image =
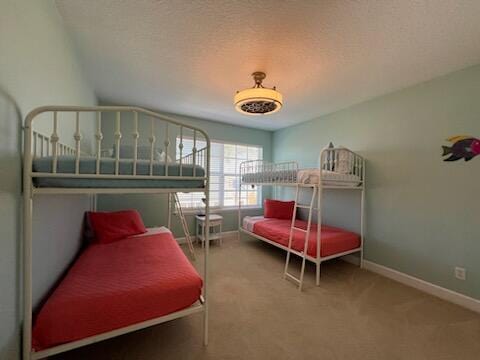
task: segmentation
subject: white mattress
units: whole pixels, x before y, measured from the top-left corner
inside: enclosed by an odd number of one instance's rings
[[[167,227],[161,226],[162,227],[157,227],[147,228],[147,232],[145,233],[132,236],[130,237],[141,237],[159,234],[164,233],[170,233],[171,231]]]
[[[264,220],[264,216],[246,216],[243,218],[242,227],[246,230],[252,232],[253,232],[253,228],[255,224],[256,223],[260,221]]]

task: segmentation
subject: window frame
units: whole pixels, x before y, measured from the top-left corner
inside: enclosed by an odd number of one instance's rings
[[[210,206],[210,209],[219,212],[225,212],[238,210],[239,205],[224,205],[225,193],[225,176],[235,176],[238,182],[240,176],[239,169],[235,169],[236,174],[233,175],[230,173],[225,174],[224,165],[225,157],[224,152],[224,148],[222,145],[221,168],[222,172],[216,173],[212,171],[212,161],[210,161],[210,183],[212,176],[218,176],[224,180],[219,183],[219,190],[215,190],[212,192],[216,192],[221,195],[221,199],[219,195],[219,202],[223,205],[215,206]],[[210,142],[212,148],[214,144],[227,145],[242,146],[256,148],[261,151],[261,158],[257,160],[263,160],[264,150],[263,145],[257,144],[252,144],[237,142],[223,140],[211,139]],[[242,204],[242,209],[262,209],[263,191],[262,186],[256,186],[257,198],[257,204],[253,205],[248,205]],[[193,206],[185,206],[180,199],[181,206],[184,213],[190,214],[198,212],[200,208]],[[178,143],[180,137],[178,134],[175,138],[176,152],[175,156],[177,159]],[[183,136],[182,140],[193,140],[193,136]],[[238,197],[239,189],[235,190],[235,196]],[[211,159],[213,154],[212,150],[210,151]],[[242,186],[240,181],[238,186]],[[239,160],[236,156],[235,161]],[[199,139],[196,141],[205,141]],[[241,160],[245,162],[249,160]]]

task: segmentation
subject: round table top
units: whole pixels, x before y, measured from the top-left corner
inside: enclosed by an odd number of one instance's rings
[[[209,216],[210,221],[221,220],[224,218],[220,215],[214,214],[210,214],[210,218]],[[201,221],[205,221],[205,216],[203,215],[196,215],[196,218]]]

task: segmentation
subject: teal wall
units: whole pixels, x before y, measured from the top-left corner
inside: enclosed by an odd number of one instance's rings
[[[357,151],[367,159],[367,185],[366,200],[367,232],[365,248],[365,258],[377,263],[476,298],[480,298],[480,202],[480,156],[469,162],[442,162],[441,147],[449,136],[463,134],[480,137],[480,66],[476,66],[353,106],[299,125],[276,131],[273,137],[274,161],[298,160],[302,167],[317,166],[318,151],[330,141],[337,145],[343,145]],[[349,210],[345,201],[346,194],[329,194],[331,202],[326,205],[326,212],[333,211],[332,221],[340,221]],[[453,274],[455,265],[467,268],[467,281],[456,280]],[[334,201],[337,197],[344,206],[340,206]]]
[[[47,104],[64,104],[93,105],[96,101],[93,91],[84,80],[73,45],[67,36],[60,17],[53,1],[7,0],[0,0],[0,290],[0,360],[19,359],[20,331],[20,260],[21,160],[21,131],[22,121],[27,113],[35,107]],[[68,260],[65,254],[73,249],[65,242],[71,238],[65,236],[60,243],[57,236],[59,232],[63,235],[76,230],[68,216],[67,206],[73,204],[59,198],[54,200],[55,206],[49,214],[53,216],[65,214],[59,223],[50,223],[44,232],[54,236],[46,239],[59,246],[54,246],[41,263],[36,263],[38,271],[45,275],[50,274],[65,264]]]
[[[356,150],[367,158],[367,234],[365,258],[369,260],[480,299],[480,263],[477,258],[480,251],[479,201],[480,158],[465,162],[444,163],[440,158],[440,147],[448,135],[469,134],[480,137],[480,66],[476,66],[321,117],[274,133],[175,115],[180,120],[205,129],[212,139],[263,145],[265,160],[298,160],[301,166],[315,166],[319,149],[330,141]],[[47,104],[91,105],[97,103],[94,94],[82,73],[74,47],[66,33],[53,1],[0,0],[0,290],[0,360],[19,358],[20,330],[20,287],[21,125],[26,114],[34,107]],[[35,224],[42,225],[34,240],[43,253],[34,265],[41,285],[37,290],[37,299],[54,280],[60,269],[64,269],[78,245],[80,220],[79,215],[88,205],[84,197],[59,197],[40,200],[35,210]],[[101,196],[99,206],[103,209],[134,207],[141,211],[147,225],[166,224],[165,196]],[[349,194],[332,193],[328,195],[327,218],[330,222],[352,226],[345,215],[351,212]],[[226,231],[237,229],[236,212],[223,212]],[[453,266],[467,267],[467,280],[463,282],[454,279]],[[174,233],[182,235],[177,220],[174,224]],[[47,218],[60,220],[45,226]],[[61,131],[71,130],[71,124],[62,127]],[[42,125],[41,129],[48,133],[49,128]],[[189,222],[193,225],[193,216],[189,216]]]
[[[179,121],[200,128],[207,132],[211,140],[257,145],[263,146],[263,156],[265,160],[272,160],[272,132],[231,125],[179,115],[166,114]],[[98,208],[105,211],[126,208],[136,208],[141,214],[147,226],[167,225],[167,204],[166,195],[133,195],[115,196],[103,195],[99,197]],[[223,228],[224,232],[238,229],[237,211],[227,210],[218,213],[224,217]],[[113,118],[107,116],[102,119],[102,131],[104,135],[104,144],[113,144]],[[128,142],[132,131],[130,118],[126,117],[122,122],[122,141]],[[175,235],[179,237],[184,236],[178,217],[172,217],[172,229]],[[142,135],[148,133],[148,124],[139,123],[141,138],[139,143],[148,144]],[[187,221],[192,234],[194,231],[194,214],[187,214]],[[170,128],[170,148],[173,153],[175,146],[175,135]],[[254,215],[261,214],[262,210],[245,210],[245,215]],[[163,126],[161,131],[157,129],[156,136],[158,141],[163,141]],[[265,189],[264,196],[268,194],[269,189]],[[169,152],[173,158],[173,154]]]

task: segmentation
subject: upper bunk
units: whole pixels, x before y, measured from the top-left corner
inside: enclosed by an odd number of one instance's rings
[[[208,177],[210,141],[206,132],[199,128],[179,122],[167,116],[138,107],[110,106],[82,107],[64,106],[48,106],[34,109],[26,118],[24,132],[24,184],[34,193],[149,193],[198,192],[207,190]]]
[[[318,168],[299,168],[297,161],[292,161],[273,163],[261,160],[246,161],[240,164],[240,180],[242,185],[258,185],[291,186],[316,187],[335,189],[363,189],[365,178],[365,161],[363,157],[356,153],[344,147],[332,147],[322,149],[319,156],[319,164]]]

